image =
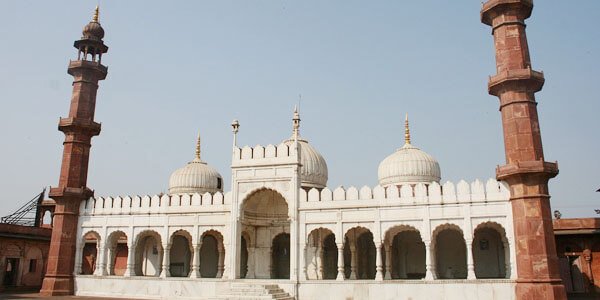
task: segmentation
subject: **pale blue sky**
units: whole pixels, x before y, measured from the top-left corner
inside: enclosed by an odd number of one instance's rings
[[[505,163],[498,99],[487,94],[487,78],[496,72],[491,29],[479,22],[480,1],[101,1],[100,21],[106,31],[105,42],[111,48],[102,60],[109,68],[108,79],[100,83],[96,119],[103,126],[101,136],[94,138],[88,184],[99,195],[154,194],[167,191],[169,174],[193,158],[196,133],[201,130],[203,159],[218,169],[225,178],[225,189],[230,189],[231,120],[237,118],[240,122],[239,144],[277,144],[291,134],[292,109],[301,93],[301,133],[324,155],[329,167],[329,186],[376,185],[378,163],[403,144],[403,117],[409,112],[414,144],[439,159],[443,182],[493,178],[496,165]],[[80,37],[83,26],[90,20],[96,1],[1,1],[0,6],[0,141],[0,187],[3,193],[0,215],[7,215],[48,185],[57,185],[64,135],[57,130],[58,117],[67,116],[72,78],[66,72],[68,61],[77,57],[72,42]],[[550,183],[553,208],[560,209],[565,217],[594,216],[593,208],[600,208],[599,142],[598,138],[600,103],[596,94],[600,75],[600,0],[537,0],[527,28],[534,70],[544,70],[547,83],[537,97],[546,160],[559,162],[560,175]]]

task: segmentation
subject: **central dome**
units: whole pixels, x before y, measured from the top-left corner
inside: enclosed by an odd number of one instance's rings
[[[410,134],[408,126],[408,118],[406,119],[405,140],[405,145],[389,156],[384,159],[380,164],[378,170],[379,185],[384,187],[392,185],[413,184],[421,183],[428,184],[432,182],[439,182],[441,178],[441,173],[439,163],[431,155],[410,144]]]
[[[293,136],[283,142],[290,147],[297,138],[299,144],[301,169],[300,168],[301,187],[310,189],[313,188],[321,189],[327,186],[328,174],[328,168],[325,160],[321,154],[311,145],[309,144],[307,140],[300,138],[299,133],[299,128],[300,118],[297,110],[295,108],[293,122]]]
[[[194,159],[185,166],[173,172],[169,181],[169,194],[191,194],[196,193],[203,194],[207,192],[212,194],[223,190],[222,185],[222,176],[212,167],[200,159],[200,136],[198,136],[198,140],[196,148],[196,155]]]

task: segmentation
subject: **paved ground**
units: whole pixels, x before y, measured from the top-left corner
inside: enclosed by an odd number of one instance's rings
[[[12,291],[8,290],[6,291],[0,292],[0,299],[4,300],[5,299],[23,300],[26,299],[48,299],[52,300],[73,299],[85,299],[89,300],[100,299],[107,300],[114,299],[112,300],[118,299],[116,298],[107,298],[93,297],[71,296],[49,297],[40,297],[37,291],[25,290],[20,290],[22,291],[16,290]],[[124,300],[124,298],[118,298],[119,300]]]

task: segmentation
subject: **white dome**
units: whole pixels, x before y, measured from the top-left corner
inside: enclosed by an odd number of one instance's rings
[[[439,163],[430,155],[414,146],[410,142],[410,134],[407,115],[405,123],[405,145],[394,153],[384,159],[379,165],[378,172],[379,185],[383,186],[422,183],[428,184],[432,182],[439,182],[441,178],[441,173]]]
[[[383,186],[409,184],[439,182],[441,178],[441,173],[439,164],[432,156],[408,143],[394,153],[383,160],[380,164],[378,170],[379,185]]]
[[[328,178],[328,168],[325,160],[320,153],[305,140],[299,138],[298,143],[300,148],[301,164],[300,176],[301,178],[301,187],[308,188],[323,188],[326,186]],[[293,145],[294,140],[291,139],[284,142],[289,146]]]
[[[197,193],[202,194],[207,192],[212,193],[223,190],[223,183],[222,176],[212,167],[208,165],[200,159],[200,137],[198,137],[198,143],[196,147],[196,156],[194,160],[190,162],[185,166],[173,172],[169,180],[169,194],[188,194]]]

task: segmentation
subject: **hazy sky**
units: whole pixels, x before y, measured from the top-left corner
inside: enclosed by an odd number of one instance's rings
[[[496,73],[491,29],[479,22],[480,1],[237,1],[101,1],[100,21],[106,32],[104,41],[110,48],[102,62],[110,68],[107,79],[100,83],[95,121],[103,123],[101,135],[93,139],[88,185],[98,196],[166,193],[171,172],[193,159],[196,134],[202,132],[202,158],[224,175],[226,191],[230,189],[231,120],[240,119],[239,145],[276,144],[290,136],[292,111],[301,93],[301,134],[324,155],[329,167],[329,187],[377,185],[377,164],[403,144],[403,115],[409,112],[413,144],[437,158],[442,169],[442,182],[494,178],[496,165],[505,163],[498,99],[487,94],[487,77]],[[73,42],[81,36],[81,29],[90,20],[97,1],[0,1],[0,142],[0,186],[2,193],[0,215],[7,215],[37,194],[45,186],[57,184],[64,136],[57,128],[58,118],[67,116],[73,78],[66,73],[69,59],[77,58]],[[600,208],[599,152],[600,102],[597,95],[600,75],[600,0],[537,0],[527,30],[534,69],[544,71],[546,84],[537,97],[546,160],[559,162],[560,174],[550,182],[553,209],[560,209],[565,217],[595,216],[593,208]]]

